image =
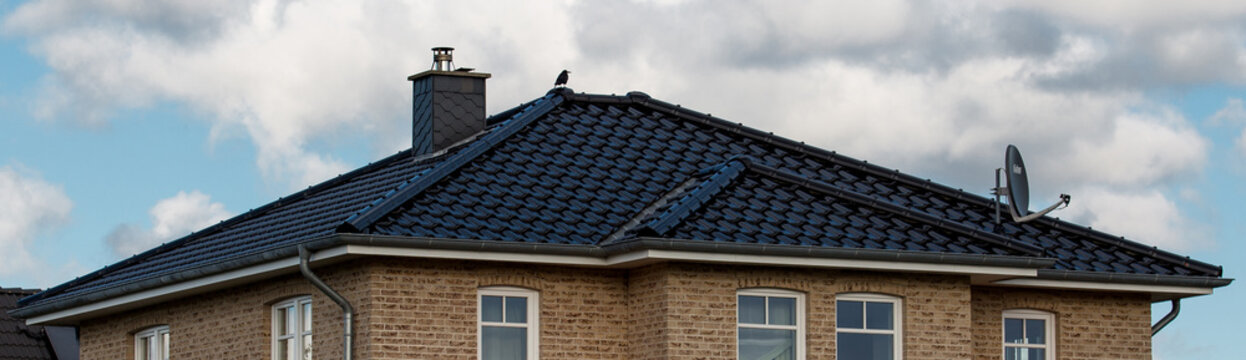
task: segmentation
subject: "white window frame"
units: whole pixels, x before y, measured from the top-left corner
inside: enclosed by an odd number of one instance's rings
[[[903,300],[899,297],[881,294],[867,293],[842,293],[836,295],[836,304],[840,301],[855,301],[881,303],[891,303],[893,311],[893,330],[861,329],[842,329],[836,326],[836,337],[837,343],[836,350],[837,358],[839,348],[838,343],[839,333],[880,334],[888,334],[892,335],[894,360],[901,360],[904,358],[903,345],[903,312]],[[837,305],[836,310],[836,323],[838,323],[839,309]]]
[[[169,349],[170,331],[168,325],[162,325],[149,328],[139,331],[134,334],[135,344],[135,351],[134,358],[137,360],[169,360]],[[150,359],[142,359],[143,349],[142,343],[143,339],[152,339],[148,343],[148,349],[149,353],[155,356]]]
[[[295,343],[295,349],[302,349],[308,345],[303,343],[304,336],[312,336],[314,340],[314,326],[311,324],[306,324],[308,330],[304,331],[304,318],[314,322],[314,309],[311,296],[302,296],[281,301],[271,306],[271,315],[272,319],[271,324],[272,333],[271,340],[271,358],[277,360],[286,360],[278,358],[280,340],[289,339]],[[290,335],[282,334],[279,328],[279,310],[283,308],[292,308],[295,313],[293,325],[295,333]],[[307,305],[312,314],[305,314],[304,305]],[[295,354],[295,358],[301,358],[300,354]]]
[[[739,334],[739,328],[773,329],[780,330],[796,330],[795,348],[797,360],[805,360],[805,294],[797,291],[769,288],[748,288],[737,290],[736,302],[737,308],[737,359],[740,358]],[[769,301],[770,297],[795,298],[796,325],[769,325]],[[766,297],[766,303],[764,311],[767,324],[748,324],[739,322],[739,296],[747,296]]]
[[[1056,360],[1056,355],[1055,318],[1054,313],[1039,310],[1025,309],[1011,309],[1003,311],[1000,326],[1002,359],[1006,358],[1007,348],[1029,348],[1044,349],[1045,356],[1045,360]],[[1023,319],[1044,320],[1045,344],[1023,344],[1009,343],[1005,342],[1006,336],[1006,330],[1005,323],[1006,319]]]
[[[483,331],[485,326],[526,328],[527,348],[526,360],[538,360],[540,352],[539,295],[537,291],[523,288],[507,286],[489,286],[478,288],[477,294],[477,304],[476,308],[477,316],[477,358],[483,359]],[[511,323],[505,323],[505,315],[503,311],[503,322],[487,322],[483,320],[483,296],[521,297],[526,298],[526,324],[522,325]],[[505,302],[502,309],[505,311]]]

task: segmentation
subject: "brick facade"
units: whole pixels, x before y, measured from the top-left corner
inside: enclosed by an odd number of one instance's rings
[[[1149,359],[1151,354],[1150,311],[1150,296],[1145,294],[1099,293],[1072,291],[1040,291],[1021,289],[993,288],[976,288],[972,291],[975,359],[1002,359],[1002,311],[1009,309],[1032,309],[1053,313],[1056,319],[1057,353],[1060,359],[1074,360],[1087,359]]]
[[[1148,295],[1050,291],[975,287],[963,276],[672,263],[657,264],[635,269],[596,269],[479,262],[389,258],[370,258],[314,269],[330,285],[356,306],[356,359],[476,359],[476,289],[483,286],[517,286],[540,291],[541,356],[545,359],[734,359],[736,355],[736,290],[761,287],[795,290],[806,294],[806,353],[808,359],[835,359],[835,294],[858,292],[878,293],[900,297],[903,302],[904,355],[906,359],[999,359],[1001,314],[1004,309],[1029,308],[1056,313],[1059,359],[1148,358],[1150,351]],[[133,333],[151,326],[170,326],[172,359],[265,359],[270,353],[271,304],[294,296],[311,295],[314,303],[315,359],[341,358],[341,309],[298,275],[293,274],[83,322],[80,326],[83,360],[133,358]]]

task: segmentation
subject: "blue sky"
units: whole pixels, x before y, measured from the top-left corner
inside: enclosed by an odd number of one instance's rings
[[[1237,277],[1245,263],[1246,163],[1246,6],[1218,1],[986,2],[873,1],[866,4],[732,1],[546,2],[492,2],[218,1],[213,2],[0,0],[0,249],[0,286],[49,287],[397,151],[409,143],[409,75],[429,67],[431,46],[456,46],[456,64],[491,73],[488,111],[497,112],[543,94],[563,67],[573,71],[570,85],[578,91],[618,94],[637,89],[669,101],[985,195],[1006,144],[1017,144],[1025,152],[1037,205],[1064,192],[1074,196],[1070,207],[1054,215],[1225,267],[1226,277]],[[1238,306],[1246,296],[1233,284],[1211,296],[1188,299],[1178,320],[1155,339],[1155,358],[1233,359],[1243,349],[1232,325],[1246,322]],[[1167,304],[1155,305],[1155,319],[1168,311]]]

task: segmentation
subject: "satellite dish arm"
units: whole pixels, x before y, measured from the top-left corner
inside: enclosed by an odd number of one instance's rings
[[[1067,194],[1061,194],[1058,202],[1038,212],[1029,214],[1023,217],[1016,213],[1015,209],[1009,208],[1012,216],[1015,222],[1020,223],[1027,222],[1043,216],[1063,206],[1067,207],[1071,200],[1071,196]]]

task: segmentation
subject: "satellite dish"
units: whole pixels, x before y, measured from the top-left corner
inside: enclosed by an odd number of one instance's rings
[[[1013,214],[1018,214],[1022,216],[1028,215],[1029,195],[1028,181],[1024,164],[1020,152],[1016,146],[1009,144],[1006,150],[1005,161],[1005,178],[1007,181],[1007,193],[1010,209]]]
[[[1067,207],[1072,197],[1066,194],[1061,194],[1058,202],[1036,213],[1032,213],[1028,210],[1029,202],[1029,189],[1027,171],[1018,148],[1011,144],[1006,148],[1005,161],[1005,168],[996,170],[996,187],[992,190],[996,198],[996,223],[999,224],[1001,207],[1000,197],[1007,195],[1009,210],[1014,222],[1021,223],[1034,220],[1062,207]],[[1006,187],[1000,187],[1000,174],[1001,170],[1005,171],[1004,177],[1008,183]]]

